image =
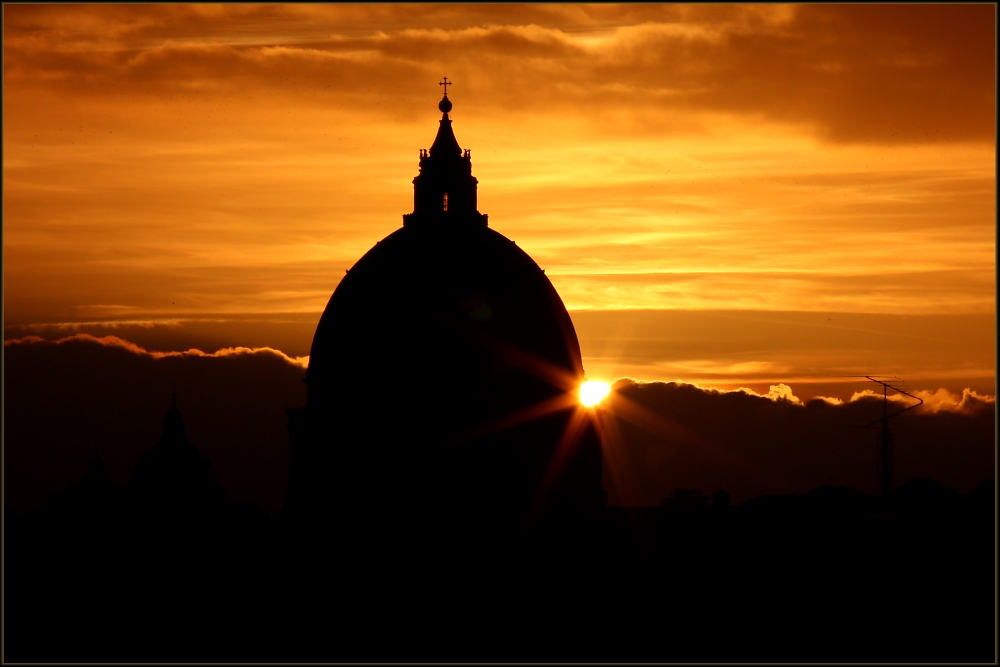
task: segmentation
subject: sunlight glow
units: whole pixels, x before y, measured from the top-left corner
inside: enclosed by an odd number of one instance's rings
[[[581,403],[585,406],[592,407],[598,404],[610,391],[610,384],[598,381],[586,381],[580,387],[579,394]]]

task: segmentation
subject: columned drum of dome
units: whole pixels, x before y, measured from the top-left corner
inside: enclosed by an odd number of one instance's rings
[[[518,527],[540,510],[582,511],[603,506],[600,445],[592,428],[581,422],[576,390],[583,377],[580,350],[572,322],[557,293],[538,265],[509,239],[489,228],[487,216],[477,210],[477,180],[472,174],[470,151],[460,149],[449,119],[452,103],[445,95],[438,108],[443,112],[432,148],[420,152],[419,174],[414,180],[414,211],[403,215],[403,226],[375,245],[346,274],[331,297],[317,327],[310,354],[307,408],[290,411],[290,509],[293,513],[328,516],[341,527],[356,521],[369,527],[384,521],[407,524],[433,518],[462,516],[484,525]]]

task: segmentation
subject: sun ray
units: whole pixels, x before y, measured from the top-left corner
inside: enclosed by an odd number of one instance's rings
[[[625,460],[619,460],[626,456],[625,442],[615,419],[609,417],[601,410],[594,412],[594,425],[598,435],[602,450],[602,457],[610,489],[606,488],[609,493],[609,498],[616,506],[629,506],[627,494],[638,482],[631,473],[632,469]]]
[[[577,404],[577,399],[574,393],[563,393],[554,397],[506,414],[483,424],[479,424],[457,435],[452,444],[461,444],[475,440],[566,409]]]
[[[503,340],[480,331],[474,333],[480,345],[497,355],[503,362],[527,372],[533,376],[565,391],[572,391],[576,389],[583,378],[582,373],[574,373],[561,366]]]
[[[654,412],[619,392],[612,391],[609,399],[601,410],[606,418],[620,418],[637,426],[650,434],[669,441],[678,446],[697,450],[699,454],[716,463],[727,460],[734,461],[750,475],[762,480],[778,482],[782,479],[779,471],[755,461],[737,449],[726,447],[705,437],[695,434],[692,430],[677,423],[665,416]],[[627,461],[620,457],[621,465],[628,466]]]
[[[566,467],[573,454],[590,419],[588,411],[578,405],[568,421],[557,446],[554,451],[547,468],[538,487],[529,512],[527,521],[529,526],[535,523],[551,498]]]
[[[680,425],[666,417],[651,410],[618,392],[612,392],[605,409],[654,435],[693,445],[704,446],[709,446],[709,443],[689,429]]]

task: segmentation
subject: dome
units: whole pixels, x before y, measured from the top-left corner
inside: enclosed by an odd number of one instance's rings
[[[412,508],[443,504],[522,516],[534,499],[576,406],[575,392],[584,375],[574,326],[557,292],[538,265],[512,241],[488,227],[487,217],[476,210],[477,181],[471,174],[471,152],[460,150],[446,112],[430,151],[421,151],[420,173],[414,180],[414,212],[403,216],[404,226],[380,241],[346,273],[330,299],[315,331],[307,374],[308,404],[303,416],[292,415],[291,473],[290,495],[352,508]],[[588,500],[603,503],[599,445],[591,437],[585,456],[576,456],[578,489]]]
[[[500,391],[510,384],[515,355],[520,354],[545,361],[546,370],[530,380],[554,387],[553,371],[569,382],[581,373],[580,352],[572,322],[557,292],[537,264],[511,240],[485,226],[437,231],[404,226],[378,243],[349,270],[329,301],[317,328],[310,353],[308,376],[310,402],[326,400],[330,394],[354,393],[358,382],[394,388],[409,394],[408,404],[436,403],[451,413],[447,420],[467,422],[501,408],[492,401],[521,403],[530,397],[511,398]]]
[[[80,528],[110,528],[119,517],[125,506],[125,490],[107,478],[103,460],[96,451],[87,463],[87,472],[84,478],[61,494],[54,494],[50,499],[58,516]]]
[[[224,492],[217,484],[214,470],[205,456],[197,449],[188,443],[184,434],[183,419],[174,402],[164,419],[163,434],[159,443],[146,452],[138,461],[132,475],[130,490],[141,507],[162,514],[181,515],[210,512],[225,504]]]

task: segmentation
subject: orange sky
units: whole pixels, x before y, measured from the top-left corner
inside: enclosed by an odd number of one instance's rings
[[[164,329],[161,348],[181,329],[229,321],[219,345],[243,344],[261,318],[290,323],[274,339],[254,341],[303,355],[321,310],[345,270],[410,212],[418,149],[429,147],[436,130],[441,75],[453,79],[454,125],[460,145],[471,149],[481,211],[543,267],[574,315],[590,375],[726,383],[828,381],[858,360],[858,372],[893,372],[926,379],[924,388],[975,386],[992,392],[995,373],[995,7],[991,5],[678,6],[628,5],[251,5],[4,5],[4,338],[76,326],[103,335],[106,321],[151,323]],[[770,330],[785,346],[746,343]],[[581,312],[635,310],[628,318]],[[892,338],[902,321],[906,336]]]

